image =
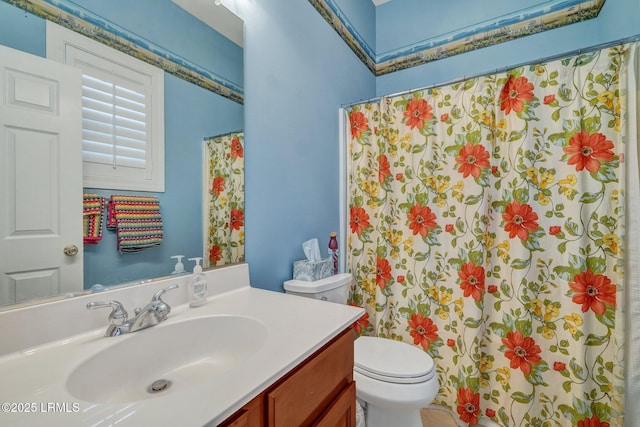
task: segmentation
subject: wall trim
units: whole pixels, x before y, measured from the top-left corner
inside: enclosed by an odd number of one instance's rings
[[[471,26],[458,29],[446,34],[420,41],[411,45],[380,54],[374,53],[368,45],[357,32],[334,0],[308,0],[340,36],[374,75],[378,76],[417,66],[440,59],[567,25],[597,17],[606,0],[554,0]]]
[[[194,63],[147,40],[141,38],[121,27],[67,0],[1,0],[42,18],[55,23],[157,67],[168,73],[229,99],[240,104],[244,104],[243,91],[241,87],[217,74]]]

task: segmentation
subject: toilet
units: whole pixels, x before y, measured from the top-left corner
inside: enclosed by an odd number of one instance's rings
[[[387,427],[391,426],[422,427],[420,410],[432,403],[439,389],[434,363],[431,357],[422,350],[409,344],[393,340],[375,337],[361,336],[354,341],[354,379],[356,383],[356,395],[359,403],[365,407],[367,427]],[[352,281],[352,274],[345,273],[314,281],[289,280],[284,283],[285,293],[343,304],[347,304],[349,288]]]

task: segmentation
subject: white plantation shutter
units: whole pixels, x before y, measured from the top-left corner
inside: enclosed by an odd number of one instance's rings
[[[71,31],[47,22],[47,55],[82,69],[83,187],[143,191],[164,191],[164,75],[162,70]]]
[[[146,167],[149,150],[147,150],[147,133],[146,94],[120,86],[83,73],[82,84],[83,147],[83,161],[88,162],[111,165],[115,168],[121,166],[144,169]]]

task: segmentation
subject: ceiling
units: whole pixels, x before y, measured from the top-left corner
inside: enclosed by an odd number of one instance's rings
[[[372,0],[372,1],[376,7],[377,6],[380,5],[389,1],[392,1],[390,0]]]
[[[170,0],[174,3],[230,40],[239,46],[243,48],[243,21],[237,16],[227,9],[223,4],[217,5],[211,0]]]

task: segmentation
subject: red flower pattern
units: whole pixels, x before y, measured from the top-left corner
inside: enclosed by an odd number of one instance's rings
[[[432,107],[423,99],[412,99],[407,105],[406,109],[403,114],[406,119],[407,117],[406,123],[411,129],[416,128],[420,129],[424,128],[424,122],[433,119]]]
[[[578,421],[577,427],[610,427],[610,423],[601,421],[598,416],[594,414],[591,418],[587,418],[583,420]]]
[[[364,329],[365,330],[369,325],[369,314],[365,312],[357,321],[353,323],[353,327],[356,333],[356,334],[360,335]],[[348,304],[355,307],[359,307],[359,306],[352,302]]]
[[[368,120],[362,112],[356,111],[350,113],[349,118],[351,131],[351,135],[353,139],[360,139],[361,135],[369,129],[368,124]]]
[[[421,345],[424,349],[428,349],[431,343],[437,340],[438,336],[437,334],[438,328],[429,317],[425,318],[419,313],[414,313],[408,322],[409,327],[411,328],[410,335],[413,339],[415,345]]]
[[[524,102],[528,102],[534,99],[533,91],[534,87],[532,83],[530,83],[526,77],[522,76],[516,78],[512,75],[510,75],[508,80],[501,92],[500,97],[501,110],[508,114],[513,110],[517,113],[521,112],[524,107]]]
[[[481,145],[474,145],[469,142],[464,147],[460,149],[456,162],[460,164],[458,172],[462,173],[464,178],[468,177],[470,175],[477,179],[480,175],[482,169],[489,168],[489,152]]]
[[[462,265],[461,271],[457,273],[461,281],[460,286],[464,292],[465,297],[471,296],[476,301],[480,301],[485,287],[485,271],[483,267],[477,266],[472,262],[468,262]]]
[[[362,234],[363,230],[370,226],[369,220],[369,216],[366,211],[362,208],[357,206],[353,206],[350,210],[350,224],[351,232],[359,235]]]
[[[384,183],[386,177],[390,176],[391,174],[389,161],[386,155],[383,154],[379,156],[378,160],[379,166],[378,179],[380,183]]]
[[[221,259],[222,255],[222,251],[220,247],[218,245],[214,245],[210,248],[209,255],[209,259],[211,263],[215,266]]]
[[[225,181],[224,177],[220,176],[218,176],[213,179],[211,192],[218,196],[224,191],[225,187]]]
[[[244,226],[244,212],[241,210],[237,209],[233,209],[231,212],[230,217],[230,225],[232,229],[236,230],[240,230],[241,227]]]
[[[576,165],[576,171],[581,171],[585,169],[593,173],[598,172],[601,166],[601,162],[608,162],[614,159],[614,154],[612,150],[614,146],[612,142],[606,139],[605,135],[598,133],[590,135],[587,131],[583,130],[574,135],[569,142],[569,146],[563,148],[564,152],[570,155],[568,162],[569,165]]]
[[[520,331],[517,330],[507,333],[507,337],[502,339],[502,342],[507,348],[505,355],[510,361],[510,367],[513,369],[521,369],[524,374],[529,375],[531,372],[531,364],[539,364],[541,360],[540,354],[541,350],[540,348],[531,337],[524,337]]]
[[[553,369],[556,371],[562,371],[566,369],[566,365],[565,363],[556,361],[553,365]]]
[[[410,223],[409,228],[413,231],[413,235],[419,234],[424,237],[426,236],[429,230],[436,227],[436,216],[432,213],[431,208],[417,204],[411,208],[407,218]]]
[[[531,231],[535,231],[538,227],[538,216],[532,209],[530,205],[526,204],[521,204],[516,200],[515,200],[507,206],[505,212],[502,217],[505,222],[505,231],[508,231],[510,238],[518,237],[522,240],[527,240]]]
[[[376,285],[383,289],[385,288],[388,281],[392,279],[391,272],[391,265],[386,259],[377,257],[376,260]]]
[[[243,158],[243,147],[239,139],[237,138],[233,138],[231,144],[231,155],[233,159],[239,158]]]
[[[472,389],[468,387],[458,389],[457,398],[458,403],[457,407],[457,411],[461,420],[471,425],[478,424],[478,417],[480,413],[480,397],[479,393],[474,393]]]
[[[569,283],[570,289],[577,293],[572,298],[573,303],[582,304],[582,312],[586,312],[590,309],[595,313],[602,316],[606,310],[606,305],[616,307],[616,287],[607,276],[599,274],[595,274],[590,270],[585,271],[574,276],[574,281]]]

